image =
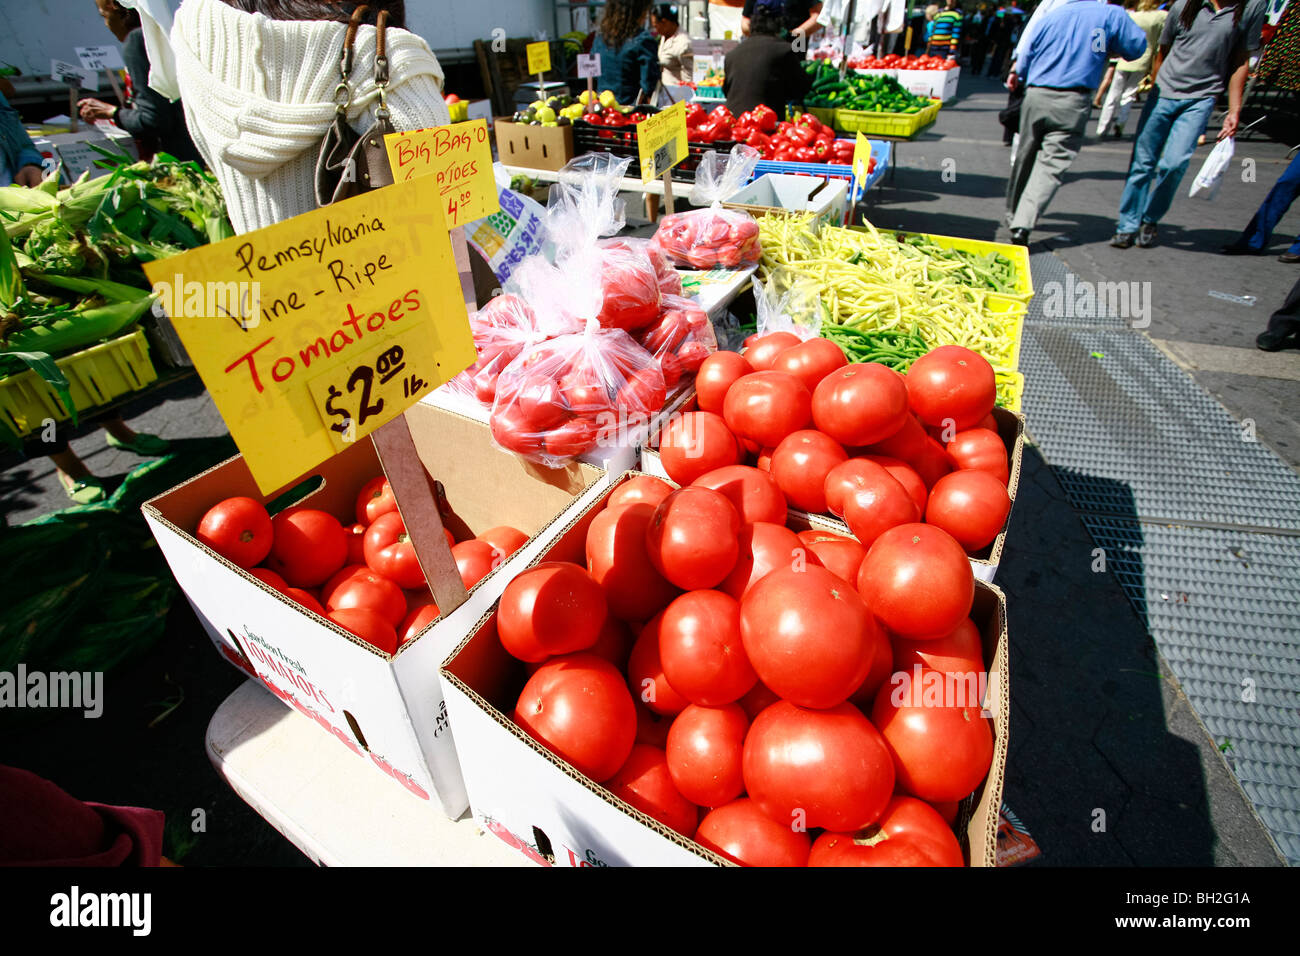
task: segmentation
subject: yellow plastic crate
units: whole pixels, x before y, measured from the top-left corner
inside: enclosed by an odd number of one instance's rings
[[[107,404],[123,395],[142,389],[158,379],[158,374],[150,358],[144,330],[137,330],[55,361],[68,380],[71,402],[79,412]],[[11,429],[21,437],[37,430],[47,418],[63,422],[71,417],[54,390],[32,370],[27,370],[0,379],[0,414]]]
[[[801,107],[788,110],[786,118],[789,121],[794,121],[799,113],[804,112],[814,115],[819,121],[828,126],[834,126],[836,110],[834,108],[814,107]]]
[[[895,113],[873,112],[839,109],[834,110],[834,128],[841,132],[909,138],[934,121],[940,109],[941,101],[931,99],[931,105],[915,113]]]
[[[1004,318],[1004,327],[1011,336],[1013,343],[1010,365],[1017,370],[1025,319],[1027,312],[1027,305],[1023,302],[1011,297],[991,293],[987,295],[984,308],[986,315]]]
[[[985,255],[989,253],[999,253],[1011,260],[1016,270],[1016,281],[1014,293],[999,294],[1019,299],[1027,303],[1033,298],[1034,292],[1031,274],[1028,249],[1024,246],[940,235],[936,234],[899,232],[894,235],[909,236],[918,235],[932,241],[938,246],[979,255]]]

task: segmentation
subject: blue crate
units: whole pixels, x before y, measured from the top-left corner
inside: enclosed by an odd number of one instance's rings
[[[760,160],[756,165],[754,175],[751,180],[767,173],[799,174],[850,180],[850,198],[855,203],[861,200],[862,196],[880,180],[887,170],[892,154],[892,144],[887,141],[870,140],[873,156],[876,161],[876,167],[859,189],[853,182],[852,166],[815,163],[781,162],[770,160]]]

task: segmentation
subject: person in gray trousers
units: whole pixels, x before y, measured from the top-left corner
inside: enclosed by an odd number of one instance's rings
[[[1044,18],[1007,79],[1010,89],[1023,82],[1026,88],[1021,110],[1018,147],[1007,188],[1007,219],[1013,242],[1026,246],[1030,234],[1080,148],[1091,108],[1091,99],[1110,58],[1137,59],[1147,48],[1147,36],[1120,7],[1088,0],[1068,0]]]

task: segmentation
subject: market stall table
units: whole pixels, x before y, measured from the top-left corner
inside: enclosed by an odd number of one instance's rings
[[[458,821],[449,820],[436,802],[422,801],[369,767],[307,719],[278,700],[257,681],[247,680],[217,708],[207,728],[206,749],[213,767],[244,801],[319,865],[444,866],[527,866],[528,859],[491,835],[481,832],[468,814]]]
[[[619,191],[638,192],[651,196],[662,197],[664,193],[664,184],[662,179],[655,179],[649,182],[644,182],[638,177],[623,177]],[[502,164],[511,177],[518,176],[525,176],[538,181],[552,183],[559,181],[561,171],[540,169]],[[688,191],[689,184],[679,184],[683,192]],[[658,219],[656,206],[654,215],[649,221],[654,222]]]

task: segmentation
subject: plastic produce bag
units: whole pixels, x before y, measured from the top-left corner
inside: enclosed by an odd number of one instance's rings
[[[656,274],[661,295],[683,295],[681,275],[659,248],[649,239],[624,237],[602,241],[600,245],[606,248],[621,247],[631,250],[645,252]]]
[[[696,172],[696,183],[691,195],[691,202],[698,205],[711,204],[706,208],[664,216],[652,242],[675,266],[702,269],[718,267],[734,269],[757,264],[761,256],[758,225],[747,212],[723,209],[719,203],[748,182],[761,155],[759,151],[743,144],[736,144],[728,155],[709,150],[703,157]]]
[[[561,467],[612,435],[625,433],[626,428],[647,425],[651,416],[661,409],[667,394],[660,363],[623,330],[602,328],[592,321],[583,332],[551,338],[520,355],[499,377],[490,421],[493,437],[499,446],[547,468]]]
[[[1231,163],[1235,150],[1234,137],[1227,137],[1217,143],[1206,158],[1194,179],[1189,191],[1189,197],[1207,200],[1213,200],[1217,195],[1224,175]]]
[[[663,372],[666,389],[671,392],[685,375],[694,375],[708,355],[717,350],[717,338],[706,312],[692,299],[666,294],[662,300],[662,311],[657,323],[638,334],[638,342],[657,359]]]
[[[766,285],[756,277],[753,281],[755,288],[754,296],[757,314],[757,336],[777,332],[790,332],[805,341],[820,335],[823,313],[821,305],[821,288],[819,284],[784,267],[778,267],[771,274]]]

